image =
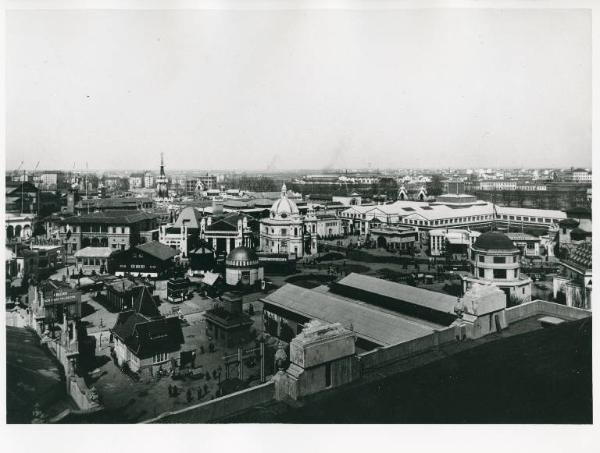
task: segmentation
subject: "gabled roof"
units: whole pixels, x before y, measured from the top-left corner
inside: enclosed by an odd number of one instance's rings
[[[206,227],[206,231],[236,231],[238,227],[237,223],[239,219],[245,217],[243,214],[237,213],[233,213],[220,218],[219,218],[210,225]]]
[[[445,294],[394,282],[389,281],[374,277],[355,273],[352,273],[343,278],[332,286],[332,291],[337,292],[336,288],[345,288],[364,291],[372,294],[375,296],[382,296],[419,306],[444,313],[454,315],[454,308],[456,304],[456,298],[452,296]]]
[[[201,229],[201,221],[203,217],[202,213],[193,207],[191,206],[186,206],[180,213],[174,225],[176,227],[181,227],[186,226],[191,229]]]
[[[428,335],[433,332],[433,328],[425,324],[421,324],[400,315],[392,314],[359,302],[350,300],[314,290],[303,288],[291,284],[287,284],[263,298],[263,302],[292,312],[309,319],[318,319],[332,323],[340,322],[344,327],[352,330],[359,337],[377,344],[386,346],[400,343]]]
[[[148,287],[144,286],[139,286],[134,289],[133,305],[133,309],[135,312],[150,318],[160,317],[161,315],[157,307],[153,297]]]
[[[176,317],[167,318],[160,315],[148,288],[142,287],[134,298],[133,309],[119,314],[112,330],[113,335],[121,340],[133,354],[140,358],[146,358],[162,352],[171,352],[179,350],[184,341],[180,320]]]
[[[152,241],[136,246],[137,249],[160,260],[165,261],[170,259],[178,255],[178,251],[168,246],[157,241]]]

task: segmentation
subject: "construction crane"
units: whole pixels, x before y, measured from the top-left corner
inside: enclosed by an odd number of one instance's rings
[[[14,174],[18,179],[20,171],[24,163],[24,161],[21,161],[17,169],[15,170]]]

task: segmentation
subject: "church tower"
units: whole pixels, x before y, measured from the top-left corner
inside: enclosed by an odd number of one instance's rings
[[[164,167],[164,162],[163,153],[161,153],[161,157],[160,174],[158,178],[156,183],[157,191],[157,197],[161,199],[165,199],[169,198],[168,183],[168,179],[165,174]]]

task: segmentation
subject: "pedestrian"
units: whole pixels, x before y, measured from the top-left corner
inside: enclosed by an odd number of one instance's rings
[[[192,390],[190,389],[188,389],[186,394],[186,398],[188,403],[193,401]]]
[[[205,375],[205,378],[208,382],[210,379],[210,372],[207,371]]]
[[[207,384],[204,384],[203,388],[204,390],[204,391],[205,396],[208,392],[208,388]]]

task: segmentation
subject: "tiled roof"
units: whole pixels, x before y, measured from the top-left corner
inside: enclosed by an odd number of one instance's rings
[[[566,264],[575,267],[580,270],[584,271],[592,268],[592,241],[579,244],[571,253],[568,259],[562,260]]]
[[[339,322],[345,327],[353,330],[359,337],[378,344],[385,345],[397,344],[427,335],[434,331],[431,327],[371,307],[313,290],[299,287],[291,284],[287,284],[262,299],[266,303],[285,309],[310,319],[318,319],[332,323]]]

